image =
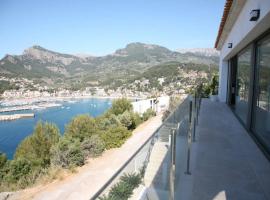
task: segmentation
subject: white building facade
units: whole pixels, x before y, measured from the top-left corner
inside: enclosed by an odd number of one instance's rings
[[[247,130],[253,135],[255,139],[265,152],[270,155],[270,67],[270,0],[227,0],[226,3],[217,38],[215,48],[220,51],[220,55],[219,72],[220,76],[219,83],[219,100],[228,104]]]
[[[148,99],[136,101],[137,102],[132,102],[133,107],[133,111],[138,113],[141,114],[142,114],[149,109],[149,108],[158,113],[162,112],[168,109],[170,100],[170,97],[168,96],[160,96],[162,97]]]

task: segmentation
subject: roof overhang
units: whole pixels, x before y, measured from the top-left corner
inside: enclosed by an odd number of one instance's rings
[[[243,7],[246,2],[246,0],[226,0],[226,2],[224,8],[223,15],[220,24],[218,33],[215,44],[215,48],[218,50],[221,50],[222,46],[223,46],[226,39],[231,30]]]

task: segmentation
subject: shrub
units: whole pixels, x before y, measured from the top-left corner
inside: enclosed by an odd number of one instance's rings
[[[132,111],[132,105],[130,101],[125,98],[121,98],[121,99],[114,100],[112,104],[112,106],[110,110],[111,113],[117,115],[119,115],[125,112],[126,111]]]
[[[111,189],[109,193],[109,197],[111,197],[113,199],[118,199],[125,200],[125,199],[127,200],[132,194],[133,193],[132,188],[128,183],[121,181],[120,182],[115,184]]]
[[[137,113],[132,113],[131,117],[132,115],[132,124],[131,129],[134,129],[140,125],[143,121],[139,114]]]
[[[1,152],[0,153],[0,169],[4,167],[7,161],[7,158],[5,154]]]
[[[125,142],[127,138],[131,136],[131,132],[126,129],[125,127],[120,126],[118,127],[112,128],[104,132],[101,136],[103,140],[105,143],[106,149],[115,148],[119,147]]]
[[[108,129],[113,127],[117,127],[121,125],[121,123],[116,115],[112,114],[107,114],[106,112],[106,114],[102,116],[97,118],[96,120],[96,124],[97,123],[100,130],[108,130]]]
[[[130,185],[132,188],[136,188],[141,182],[141,178],[140,174],[132,173],[128,174],[125,174],[122,176],[120,178],[121,181],[126,183]]]
[[[203,99],[204,98],[208,98],[210,94],[211,95],[217,95],[218,91],[218,84],[219,86],[218,79],[218,75],[213,75],[213,76],[210,83],[206,84],[203,84],[202,91],[201,90],[202,94]]]
[[[93,118],[88,115],[79,115],[72,119],[72,120],[66,127],[65,135],[69,137],[76,138],[81,142],[86,138],[90,138],[92,135],[97,134],[97,130],[98,131],[95,119]]]
[[[130,112],[126,111],[125,112],[119,115],[118,114],[118,118],[122,125],[128,129],[131,129],[133,121],[132,123],[132,117]]]
[[[14,183],[18,181],[19,179],[24,178],[28,175],[30,174],[31,170],[32,167],[31,162],[26,159],[22,158],[18,158],[20,159],[13,160],[10,162],[9,169],[7,176],[4,178],[8,180],[8,182],[14,182]]]
[[[54,146],[53,147],[51,151],[51,161],[53,165],[59,166],[65,168],[70,168],[76,166],[80,166],[84,164],[84,156],[81,148],[81,144],[79,140],[77,139],[64,137],[62,138],[61,138],[59,142]]]
[[[94,157],[101,155],[102,153],[105,149],[105,144],[103,140],[97,135],[93,135],[88,139],[84,140],[81,145],[84,156],[87,157],[89,156]]]
[[[154,111],[150,108],[146,110],[143,114],[143,120],[146,121],[153,116],[154,116],[156,115],[155,111]]]
[[[201,94],[203,99],[204,98],[208,98],[211,92],[211,89],[209,85],[207,84],[203,84]]]
[[[60,134],[59,130],[55,124],[46,123],[38,122],[32,135],[29,136],[23,140],[17,148],[14,156],[15,160],[17,159],[24,158],[30,162],[35,166],[46,167],[50,165],[50,148],[59,141],[60,135]]]
[[[211,93],[213,95],[217,95],[218,91],[218,75],[214,75],[212,78],[210,85]]]
[[[118,114],[118,118],[122,125],[126,127],[128,130],[132,130],[136,128],[137,126],[143,122],[143,121],[139,114],[137,113],[125,111],[123,114],[119,115]]]
[[[131,196],[133,194],[133,190],[138,187],[141,182],[141,177],[140,175],[135,173],[130,173],[132,174],[124,174],[124,175],[120,177],[120,181],[114,185],[112,187],[110,190],[108,195],[106,196],[105,194],[104,196],[99,198],[101,200],[117,200],[119,199],[124,200],[128,200]]]

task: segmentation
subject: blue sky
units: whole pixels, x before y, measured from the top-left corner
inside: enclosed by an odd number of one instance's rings
[[[213,47],[216,37],[223,10],[225,0],[0,0],[0,59],[6,54],[21,54],[24,49],[34,45],[38,45],[56,51],[66,53],[88,53],[94,55],[103,55],[111,53],[131,42],[141,42],[161,45],[173,50],[179,48]]]

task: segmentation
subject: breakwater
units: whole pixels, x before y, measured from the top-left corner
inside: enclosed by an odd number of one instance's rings
[[[36,115],[33,113],[26,113],[24,114],[18,114],[4,115],[0,115],[0,121],[8,121],[15,120],[23,118],[32,118]]]

